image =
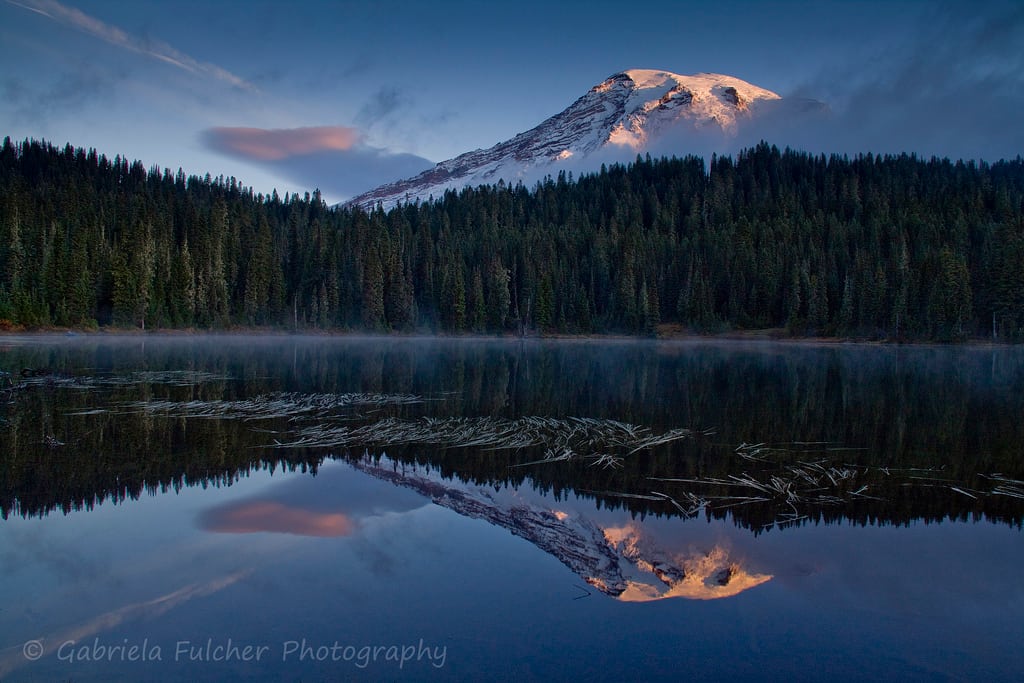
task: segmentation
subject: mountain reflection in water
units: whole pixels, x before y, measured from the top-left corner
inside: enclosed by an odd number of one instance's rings
[[[936,680],[1018,680],[1022,661],[1024,470],[1024,349],[675,342],[588,342],[230,337],[169,339],[146,337],[5,338],[0,370],[15,371],[12,385],[0,389],[0,654],[12,680],[383,680],[399,675],[382,665],[365,671],[331,662],[169,663],[178,640],[280,645],[279,639],[366,644],[424,640],[449,647],[448,678],[548,680],[673,680],[681,672],[705,680]],[[22,644],[42,637],[45,651],[66,635],[117,644],[144,640],[164,646],[165,661],[151,663],[26,661]],[[436,670],[405,668],[411,681],[433,679]],[[19,368],[47,370],[22,379]]]
[[[703,600],[730,597],[771,580],[771,575],[748,572],[723,545],[714,545],[705,552],[663,547],[645,531],[643,521],[635,520],[624,526],[605,526],[593,518],[593,506],[586,505],[570,511],[554,508],[558,503],[533,491],[509,489],[497,490],[443,477],[434,468],[403,464],[385,457],[376,458],[365,457],[348,463],[355,470],[417,493],[436,504],[470,518],[481,519],[523,538],[562,562],[589,584],[605,594],[629,603],[676,597]],[[284,507],[273,501],[239,503],[234,509],[275,509]],[[301,533],[277,524],[269,524],[262,530]],[[342,497],[335,515],[350,519]],[[291,509],[289,517],[306,518]],[[203,517],[208,530],[211,512]],[[213,511],[214,518],[221,514],[222,509]]]

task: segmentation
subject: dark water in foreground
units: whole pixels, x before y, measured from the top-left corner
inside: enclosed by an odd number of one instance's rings
[[[1,340],[0,421],[0,680],[681,680],[1018,680],[1024,669],[1024,535],[1024,349],[831,346],[685,342],[527,342],[393,339],[8,337]]]

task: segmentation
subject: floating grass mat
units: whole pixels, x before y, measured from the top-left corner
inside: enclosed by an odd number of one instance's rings
[[[821,441],[815,442],[798,441],[779,444],[772,444],[764,443],[752,444],[742,443],[733,451],[742,458],[753,462],[776,463],[784,454],[819,453],[827,453],[832,454],[840,452],[862,451],[867,449],[844,446],[838,443]]]
[[[1024,480],[1012,479],[997,473],[983,476],[994,483],[991,493],[997,495],[1024,500]]]
[[[162,384],[174,386],[192,386],[210,382],[223,381],[233,379],[227,375],[191,370],[182,370],[178,371],[170,370],[168,371],[143,371],[132,373],[129,377],[131,383],[145,383]]]
[[[954,494],[965,498],[974,509],[997,496],[1024,500],[1024,481],[999,474],[979,474],[973,484],[949,477],[943,467],[917,468],[872,467],[842,462],[838,453],[855,449],[828,442],[794,442],[790,444],[742,444],[733,451],[747,464],[741,473],[722,476],[668,477],[650,477],[647,479],[669,489],[671,494],[651,490],[651,495],[665,500],[689,518],[703,511],[721,511],[742,506],[758,506],[775,518],[761,527],[785,526],[816,517],[822,508],[857,504],[864,501],[884,504],[907,494],[908,489],[933,489],[932,495]],[[988,482],[988,486],[978,486],[979,482]],[[823,453],[835,457],[819,457]]]
[[[346,393],[341,394],[282,392],[242,400],[188,401],[155,400],[131,402],[120,404],[123,408],[161,414],[172,417],[254,420],[273,419],[296,420],[328,416],[353,407],[382,407],[421,403],[425,400],[419,396],[407,394]]]
[[[38,387],[38,386],[85,390],[112,387],[123,387],[141,384],[156,384],[180,387],[188,387],[218,381],[231,380],[229,376],[201,371],[185,370],[170,370],[166,371],[140,371],[122,375],[86,375],[76,376],[47,373],[35,374],[22,380],[19,386],[28,387]]]
[[[592,465],[607,467],[621,467],[623,459],[632,453],[693,436],[699,433],[686,429],[673,429],[657,435],[647,428],[614,420],[576,417],[558,418],[532,416],[515,419],[488,417],[424,417],[416,420],[389,418],[354,427],[314,425],[297,432],[293,440],[274,443],[281,448],[314,447],[325,448],[382,447],[412,445],[451,447],[475,447],[487,450],[515,450],[527,448],[544,448],[544,458],[517,465],[522,466],[582,459],[589,459]]]
[[[272,445],[278,448],[361,448],[418,445],[449,447],[475,447],[487,450],[543,449],[543,458],[515,466],[586,459],[596,467],[619,468],[628,455],[699,434],[711,434],[687,429],[671,429],[657,434],[649,428],[615,420],[579,417],[559,418],[532,416],[515,419],[488,417],[423,417],[416,419],[389,417],[374,420],[367,415],[351,408],[379,408],[423,403],[428,399],[414,394],[374,394],[360,393],[330,394],[276,393],[235,401],[176,401],[155,399],[122,403],[121,409],[159,414],[170,417],[253,420],[282,419],[301,424],[286,436],[281,436]],[[337,418],[343,415],[346,423],[338,424]]]

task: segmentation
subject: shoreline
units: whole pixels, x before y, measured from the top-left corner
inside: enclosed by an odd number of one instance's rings
[[[311,329],[291,330],[281,328],[236,326],[220,329],[188,328],[166,328],[148,329],[107,327],[93,328],[71,328],[57,327],[10,329],[0,329],[0,339],[21,337],[80,338],[128,337],[151,338],[217,337],[288,338],[286,337],[416,340],[479,341],[510,341],[701,342],[726,341],[793,345],[906,347],[921,346],[944,348],[969,347],[1013,348],[1020,346],[1019,342],[997,341],[978,337],[950,342],[923,340],[898,340],[824,336],[795,336],[787,334],[783,328],[773,328],[750,330],[735,330],[713,333],[700,333],[682,329],[676,325],[662,325],[656,335],[633,335],[617,333],[574,334],[570,333],[534,333],[525,335],[501,334],[459,333],[455,334],[424,331],[386,332]]]

